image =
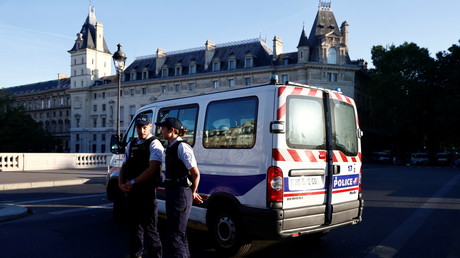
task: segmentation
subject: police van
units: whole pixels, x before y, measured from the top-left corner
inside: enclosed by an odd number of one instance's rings
[[[361,187],[362,170],[361,141],[362,132],[359,127],[355,101],[337,91],[288,82],[281,85],[272,80],[270,84],[196,96],[155,102],[142,107],[137,113],[147,114],[154,123],[169,117],[177,117],[188,131],[183,138],[193,147],[201,174],[198,190],[205,203],[192,206],[190,222],[205,225],[211,233],[219,251],[229,254],[242,254],[248,251],[252,239],[276,239],[311,234],[320,236],[337,227],[356,224],[361,221],[363,206]],[[114,201],[114,215],[120,211],[123,196],[117,187],[117,177],[126,144],[137,136],[133,122],[120,142],[113,137],[112,148],[113,155],[107,178],[107,191],[109,199]],[[164,189],[157,188],[160,214],[165,214]],[[157,128],[153,134],[162,139]]]

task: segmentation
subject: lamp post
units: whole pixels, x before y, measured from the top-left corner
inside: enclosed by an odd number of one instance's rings
[[[117,137],[119,140],[121,136],[120,133],[120,102],[121,82],[122,74],[125,68],[125,62],[127,58],[125,54],[121,49],[122,46],[123,45],[119,44],[117,45],[118,49],[113,55],[113,60],[115,68],[117,72],[118,78],[118,82],[117,103]]]

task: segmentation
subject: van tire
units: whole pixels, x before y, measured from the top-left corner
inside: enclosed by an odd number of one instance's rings
[[[221,211],[217,211],[212,217],[210,226],[210,230],[213,239],[215,243],[216,248],[218,252],[226,256],[241,256],[247,254],[250,249],[251,245],[251,240],[246,237],[246,236],[241,218],[235,213],[227,210],[223,210]]]

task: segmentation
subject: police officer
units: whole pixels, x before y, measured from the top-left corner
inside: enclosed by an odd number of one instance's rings
[[[119,188],[127,195],[129,249],[131,257],[142,257],[144,249],[148,251],[151,257],[162,257],[162,248],[159,233],[157,228],[158,218],[158,210],[156,198],[156,188],[157,178],[160,176],[162,157],[164,149],[161,143],[151,133],[152,125],[149,118],[146,114],[140,114],[136,117],[135,126],[138,136],[127,144],[123,165],[120,170],[119,181]]]
[[[197,203],[202,203],[202,199],[197,190],[200,178],[200,174],[192,147],[181,138],[187,131],[183,126],[180,120],[170,117],[159,123],[154,123],[161,128],[161,136],[170,143],[166,151],[166,156],[165,160],[166,166],[165,184],[168,239],[168,249],[173,257],[190,257],[186,232],[187,224],[193,200]]]

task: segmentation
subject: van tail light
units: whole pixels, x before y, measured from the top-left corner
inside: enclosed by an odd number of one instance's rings
[[[282,170],[278,167],[273,167],[273,166],[268,168],[267,173],[267,207],[270,208],[282,208],[283,197],[284,193],[283,178],[283,174]]]

